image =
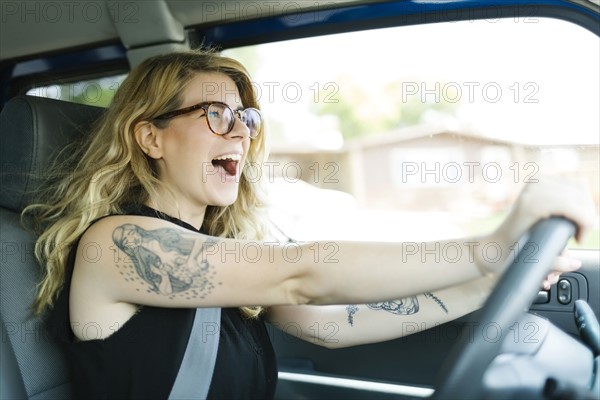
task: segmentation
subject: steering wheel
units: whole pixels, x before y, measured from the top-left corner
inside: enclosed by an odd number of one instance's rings
[[[463,330],[458,343],[454,346],[439,373],[433,399],[481,399],[483,395],[482,383],[484,374],[490,364],[499,353],[504,339],[509,333],[510,328],[531,305],[540,288],[541,283],[550,270],[556,257],[560,254],[567,241],[575,233],[575,226],[571,221],[560,217],[552,217],[538,222],[520,238],[514,260],[502,276],[481,310],[476,323],[470,330],[468,326]],[[486,330],[492,324],[501,334],[500,340],[491,341],[486,339]]]

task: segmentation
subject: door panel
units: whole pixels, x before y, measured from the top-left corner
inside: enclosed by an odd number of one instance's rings
[[[426,397],[431,394],[438,371],[463,328],[470,321],[477,321],[477,312],[423,332],[385,342],[332,350],[302,340],[270,326],[270,332],[278,359],[280,374],[276,398],[285,399],[316,398],[373,399],[413,399]],[[557,297],[557,284],[549,290],[550,299],[548,303],[533,305],[531,311],[548,319],[555,325],[578,338],[577,330],[574,321],[573,304],[578,297],[587,300],[600,319],[600,272],[599,251],[571,250],[571,254],[584,262],[582,268],[574,273],[563,274],[562,278],[572,283],[572,295],[568,304],[560,304]]]

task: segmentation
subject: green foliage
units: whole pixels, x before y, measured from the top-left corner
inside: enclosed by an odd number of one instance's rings
[[[402,83],[398,81],[379,85],[369,85],[343,76],[336,80],[339,89],[330,101],[317,103],[313,107],[315,112],[319,115],[333,115],[338,118],[340,128],[344,138],[349,139],[384,132],[398,127],[414,125],[424,122],[424,118],[427,112],[433,111],[439,114],[453,115],[457,104],[447,102],[442,99],[438,102],[423,102],[419,96],[403,96]],[[330,94],[324,92],[323,96]]]

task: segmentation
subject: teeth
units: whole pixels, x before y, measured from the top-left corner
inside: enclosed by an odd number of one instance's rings
[[[241,154],[228,154],[220,156],[219,156],[213,159],[214,160],[227,160],[240,161],[242,157]]]

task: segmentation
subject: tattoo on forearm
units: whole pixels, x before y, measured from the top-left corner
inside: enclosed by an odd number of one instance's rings
[[[407,315],[416,314],[419,310],[419,303],[416,295],[404,298],[390,301],[366,304],[368,308],[374,310],[383,310],[398,315]],[[448,310],[442,300],[430,292],[426,292],[423,297],[431,299],[448,315]],[[348,314],[347,321],[351,327],[354,323],[354,315],[360,308],[356,305],[349,305],[345,307]]]
[[[347,320],[351,327],[352,325],[353,327],[354,319],[354,315],[359,309],[357,305],[348,305],[346,308],[348,315],[348,316]]]
[[[116,228],[113,232],[113,241],[132,261],[137,276],[130,271],[126,272],[120,271],[126,280],[135,280],[150,285],[147,291],[167,295],[171,298],[181,295],[188,299],[193,298],[203,298],[214,289],[214,267],[208,263],[204,256],[204,252],[209,246],[213,246],[218,242],[216,238],[210,238],[201,244],[201,249],[195,249],[197,238],[170,228],[164,228],[148,231],[134,224],[125,224]]]
[[[407,315],[416,314],[419,310],[419,304],[417,296],[411,296],[397,300],[382,302],[367,304],[370,309],[377,310],[383,310],[398,315]],[[448,310],[443,301],[436,296],[431,291],[423,294],[424,297],[432,300],[448,315]]]
[[[416,296],[412,296],[401,299],[383,302],[373,303],[367,304],[368,308],[375,310],[382,310],[398,315],[409,315],[417,313],[419,310],[419,303]]]
[[[443,302],[436,296],[432,293],[430,292],[428,292],[423,295],[427,298],[433,299],[432,300],[447,314],[448,314],[448,310]]]

